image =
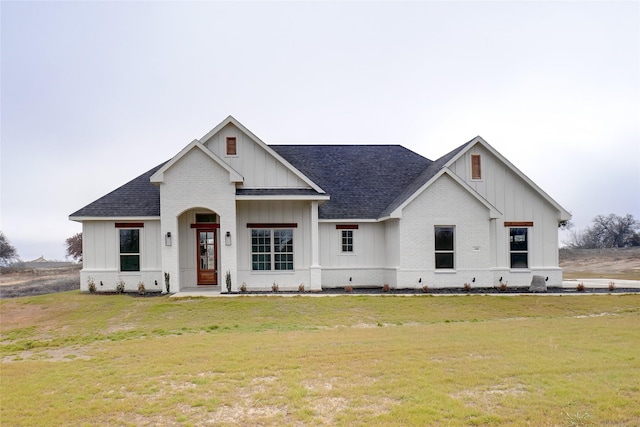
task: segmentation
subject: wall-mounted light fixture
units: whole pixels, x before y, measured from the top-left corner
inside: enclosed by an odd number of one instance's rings
[[[172,241],[171,232],[167,232],[165,236],[165,246],[170,246],[172,245]]]
[[[227,246],[231,246],[231,234],[228,230],[225,234],[225,245]]]

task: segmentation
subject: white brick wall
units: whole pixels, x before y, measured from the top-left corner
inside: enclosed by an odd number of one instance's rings
[[[407,206],[403,210],[400,222],[400,269],[398,275],[398,287],[419,287],[426,284],[433,287],[460,287],[476,278],[475,286],[490,286],[492,279],[490,268],[490,227],[489,210],[450,177],[445,174],[435,182]],[[455,227],[454,236],[454,262],[455,267],[454,271],[435,270],[434,225],[451,225]]]
[[[182,288],[197,285],[180,274],[180,268],[189,268],[189,266],[179,266],[179,251],[184,249],[180,247],[180,230],[178,226],[178,218],[187,211],[193,208],[203,208],[215,212],[220,217],[220,236],[229,231],[233,234],[236,229],[235,183],[230,182],[229,173],[211,159],[198,148],[194,148],[164,173],[164,182],[160,184],[162,236],[171,231],[173,243],[171,247],[162,245],[162,264],[164,272],[169,272],[171,276],[171,291],[175,292]],[[224,289],[224,279],[226,271],[231,272],[233,290],[238,289],[236,270],[237,269],[236,245],[234,241],[231,246],[218,245],[219,282]],[[195,259],[191,262],[196,263]]]

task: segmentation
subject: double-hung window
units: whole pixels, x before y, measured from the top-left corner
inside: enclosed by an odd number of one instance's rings
[[[454,269],[454,232],[455,228],[452,226],[435,226],[435,269]]]
[[[120,271],[140,271],[140,229],[133,229],[119,228],[119,247]]]
[[[293,255],[293,229],[287,228],[258,228],[251,230],[251,242],[252,270],[257,271],[284,270],[294,270]]]
[[[510,230],[510,268],[528,268],[528,228],[512,227]]]

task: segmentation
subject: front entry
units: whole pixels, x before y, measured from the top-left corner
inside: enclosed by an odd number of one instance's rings
[[[217,285],[217,258],[216,229],[197,229],[198,254],[197,285]]]

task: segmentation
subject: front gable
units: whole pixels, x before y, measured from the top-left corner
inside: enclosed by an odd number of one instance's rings
[[[194,140],[183,149],[175,156],[150,177],[150,181],[155,184],[164,182],[166,172],[177,164],[181,162],[188,157],[194,152],[198,152],[207,157],[220,167],[228,172],[230,182],[242,183],[244,179],[242,176],[229,165],[223,161],[209,150],[197,140]]]
[[[536,200],[546,205],[551,209],[557,211],[559,222],[571,219],[571,214],[560,205],[523,173],[482,138],[478,136],[469,142],[463,149],[445,165],[450,170],[476,192],[499,210],[509,216],[528,215],[521,206],[526,206],[526,200]]]
[[[312,189],[319,193],[325,193],[320,187],[271,148],[231,116],[230,116],[200,139],[201,143],[216,156],[244,176],[243,189]]]

